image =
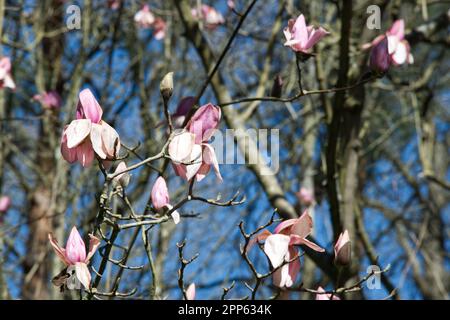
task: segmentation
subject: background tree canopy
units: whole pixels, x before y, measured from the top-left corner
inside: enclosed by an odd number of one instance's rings
[[[294,0],[140,1],[55,0],[31,1],[0,0],[1,56],[9,58],[15,90],[8,89],[4,74],[0,92],[0,195],[11,199],[11,205],[0,210],[0,294],[2,299],[77,299],[81,293],[84,298],[182,299],[189,284],[195,283],[197,299],[220,299],[226,292],[226,298],[250,298],[313,299],[319,286],[344,299],[447,299],[449,295],[450,154],[449,35],[449,1],[298,1]],[[165,150],[169,133],[167,114],[174,114],[181,99],[187,96],[194,97],[196,107],[186,115],[187,120],[198,107],[211,103],[221,108],[221,118],[217,136],[212,140],[217,157],[234,161],[220,161],[221,184],[212,171],[202,181],[187,181],[176,175],[168,155],[141,162]],[[319,253],[304,245],[299,246],[301,269],[292,287],[280,289],[274,285],[270,274],[262,278],[255,277],[255,269],[261,274],[270,273],[273,267],[257,244],[248,254],[240,252],[248,235],[264,225],[271,233],[280,220],[297,218],[307,209],[315,226],[309,239],[327,251]],[[103,109],[103,119],[118,132],[122,146],[118,157],[107,162],[97,161],[85,168],[78,163],[69,164],[61,155],[60,147],[63,128],[74,120],[80,91],[89,88]],[[51,281],[64,267],[47,239],[51,232],[63,247],[73,226],[77,227],[86,244],[90,232],[102,241],[90,262],[91,290],[60,291]],[[369,65],[370,50],[362,47],[384,33],[399,19],[405,20],[405,36],[414,59],[413,64],[391,65],[385,74],[374,74]],[[308,59],[285,44],[284,27],[303,13],[307,24],[330,32],[310,49]],[[182,216],[179,225],[152,205],[151,190],[159,175],[166,179],[171,203]],[[341,269],[335,267],[333,247],[342,231],[348,230],[352,255],[351,265]],[[133,167],[128,187],[114,187],[109,178],[120,160]],[[173,72],[173,93],[165,109],[159,83],[168,72]],[[380,29],[368,27],[370,4],[380,8]],[[377,266],[380,288],[369,288],[370,266]],[[251,134],[267,128],[268,138]],[[310,199],[299,193],[302,187]],[[179,269],[183,269],[180,286]]]

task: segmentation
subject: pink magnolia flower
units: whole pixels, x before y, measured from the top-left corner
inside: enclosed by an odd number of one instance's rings
[[[340,298],[335,295],[331,296],[333,295],[330,293],[326,293],[326,292],[323,288],[319,286],[317,290],[317,291],[321,293],[317,293],[316,296],[316,300],[340,300]]]
[[[341,233],[334,247],[335,259],[335,263],[336,265],[345,266],[349,265],[351,261],[351,243],[348,232],[346,229],[343,233]]]
[[[45,92],[41,94],[38,94],[33,97],[34,100],[40,102],[45,109],[50,109],[54,108],[56,109],[60,108],[62,104],[62,100],[58,92],[54,91],[48,91],[50,92]]]
[[[0,213],[5,213],[9,208],[11,204],[11,200],[10,197],[6,196],[1,196],[0,199]]]
[[[324,252],[324,249],[305,238],[312,232],[312,219],[306,210],[299,218],[286,220],[279,224],[275,229],[273,234],[266,230],[257,235],[255,238],[251,239],[247,249],[248,251],[256,242],[265,241],[264,246],[264,251],[274,268],[280,268],[274,272],[273,277],[274,284],[279,287],[292,287],[300,270],[300,259],[293,259],[298,255],[298,251],[295,246],[300,245],[305,245],[318,252]],[[292,261],[287,264],[282,264],[287,261]]]
[[[162,40],[165,36],[167,27],[166,22],[162,19],[158,17],[157,19],[156,17],[154,24],[153,22],[154,36],[157,41],[158,40]]]
[[[135,14],[134,19],[134,20],[139,27],[144,28],[150,28],[155,21],[155,18],[148,5],[144,5],[141,10],[140,10]]]
[[[174,136],[169,146],[169,154],[173,162],[174,169],[177,175],[188,181],[195,176],[197,181],[201,181],[208,173],[212,167],[218,179],[222,181],[218,163],[214,148],[207,143],[213,135],[219,124],[221,116],[220,108],[211,104],[207,104],[198,109],[188,123],[186,127],[186,131],[182,131]]]
[[[309,206],[313,204],[314,202],[314,196],[313,192],[309,189],[307,188],[301,187],[299,191],[296,194],[299,200],[302,205]]]
[[[2,57],[0,60],[0,89],[3,88],[9,88],[13,90],[17,87],[16,86],[11,74],[11,63],[10,58],[6,57]]]
[[[49,241],[55,252],[67,268],[67,272],[72,278],[67,279],[66,284],[69,289],[76,289],[79,282],[87,289],[90,287],[91,276],[87,265],[95,253],[100,243],[100,240],[94,236],[90,234],[89,250],[86,255],[86,246],[77,229],[73,227],[67,240],[66,247],[62,248],[52,234],[48,234]],[[71,276],[75,274],[75,279]]]
[[[288,25],[283,31],[286,39],[285,46],[289,46],[293,51],[298,52],[309,53],[310,49],[317,43],[325,36],[330,33],[321,27],[316,29],[312,26],[306,26],[305,18],[302,13],[296,20],[291,19],[288,21]]]
[[[152,189],[151,193],[151,197],[152,203],[154,208],[159,211],[165,209],[172,210],[173,206],[170,205],[170,201],[169,194],[166,182],[164,178],[161,176],[157,178],[157,179]],[[178,224],[180,220],[180,216],[178,212],[174,210],[171,215],[173,219],[175,224]]]
[[[191,283],[188,287],[186,291],[186,296],[187,300],[195,300],[196,290],[195,283]]]
[[[65,160],[71,163],[78,161],[84,167],[90,166],[94,159],[95,153],[101,160],[112,160],[117,157],[120,149],[120,139],[118,134],[114,129],[101,119],[103,111],[92,93],[88,88],[80,92],[76,115],[77,119],[72,121],[69,125],[64,128],[61,141],[61,152]]]
[[[388,49],[388,42],[386,38],[384,38],[373,47],[371,51],[370,56],[369,65],[371,70],[378,74],[383,74],[388,71],[391,64],[391,60]]]
[[[364,44],[362,49],[374,48],[386,39],[387,39],[387,44],[383,44],[383,47],[387,45],[389,57],[391,62],[396,66],[401,65],[406,63],[410,64],[414,63],[414,59],[412,54],[410,52],[410,46],[408,42],[405,38],[405,33],[404,29],[405,27],[403,18],[395,21],[389,30],[383,35],[378,36],[370,43]]]
[[[220,12],[219,12],[214,8],[210,6],[203,4],[199,7],[201,8],[196,7],[191,9],[191,13],[194,18],[198,20],[201,20],[205,25],[205,27],[211,30],[215,29],[217,27],[221,24],[225,23],[225,20]]]

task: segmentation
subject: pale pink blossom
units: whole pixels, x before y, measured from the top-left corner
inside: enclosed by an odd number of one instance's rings
[[[302,13],[296,20],[292,19],[288,20],[288,25],[283,31],[286,39],[285,46],[291,47],[294,51],[298,52],[309,53],[310,49],[317,43],[325,36],[330,33],[321,27],[316,29],[312,26],[306,26],[305,18]]]
[[[70,276],[75,275],[76,280],[83,285],[85,289],[89,289],[91,278],[90,272],[87,265],[97,250],[101,240],[90,234],[89,251],[86,254],[86,246],[77,229],[73,227],[67,241],[65,248],[61,247],[51,233],[48,236],[50,242],[55,252],[63,263],[67,266],[67,272]],[[77,286],[73,286],[73,282],[68,279],[66,283],[69,289],[75,289]]]
[[[255,243],[265,241],[264,246],[264,251],[271,263],[273,268],[280,268],[274,272],[273,279],[275,285],[279,287],[290,287],[294,284],[300,269],[300,260],[295,258],[298,254],[297,245],[305,245],[318,252],[324,252],[324,249],[305,238],[312,232],[312,219],[306,210],[299,218],[286,220],[279,224],[275,229],[273,234],[266,229],[251,240],[246,250],[250,250]],[[289,261],[288,264],[282,264]]]
[[[228,0],[227,3],[228,8],[232,10],[235,9],[235,2],[232,0]]]
[[[144,5],[134,16],[134,20],[139,27],[142,28],[150,28],[153,24],[155,21],[155,17],[151,11],[148,5]]]
[[[169,193],[165,179],[161,176],[157,178],[157,179],[152,189],[151,194],[151,198],[153,206],[157,211],[161,211],[165,209],[172,210],[174,206],[170,205],[170,200]],[[175,224],[178,224],[180,220],[180,215],[175,209],[171,214]]]
[[[109,125],[101,119],[103,111],[92,93],[88,88],[80,92],[76,115],[77,119],[72,121],[69,125],[64,128],[61,141],[61,151],[64,159],[70,163],[77,161],[84,167],[90,166],[96,154],[101,160],[114,160],[118,155],[120,148],[120,139],[118,133]]]
[[[346,266],[350,264],[351,260],[351,243],[348,231],[346,230],[342,233],[341,233],[334,247],[335,258],[334,259],[336,265],[342,266]]]
[[[11,63],[10,58],[6,57],[2,57],[1,59],[0,57],[0,89],[3,88],[9,88],[13,90],[17,87],[16,86],[11,73]]]
[[[186,126],[186,130],[176,133],[169,145],[169,154],[173,162],[174,169],[177,175],[188,181],[195,177],[197,181],[201,181],[208,173],[212,167],[218,179],[222,181],[217,158],[214,148],[208,144],[216,129],[218,128],[221,116],[221,112],[220,108],[209,103],[199,108],[192,117]]]
[[[314,202],[314,194],[311,189],[305,188],[306,187],[301,187],[299,191],[296,194],[301,204],[305,206],[309,206],[313,204]]]
[[[188,287],[186,291],[186,296],[187,300],[195,300],[196,292],[196,288],[195,283],[191,283]]]
[[[196,7],[191,9],[191,13],[194,18],[202,21],[205,25],[205,27],[211,30],[215,29],[215,28],[224,23],[225,23],[225,20],[220,12],[219,12],[214,8],[205,4],[201,4],[200,8]]]
[[[405,38],[405,26],[403,18],[395,21],[391,27],[386,33],[375,38],[371,43],[367,43],[362,46],[364,50],[365,49],[374,48],[384,41],[387,42],[382,44],[382,46],[387,46],[388,54],[390,58],[390,62],[397,66],[407,63],[408,64],[412,64],[414,61],[413,55],[410,52],[410,46],[408,42]]]
[[[317,290],[319,293],[316,294],[316,300],[339,300],[341,299],[337,296],[330,293],[326,293],[326,292],[323,288],[319,286]]]
[[[62,104],[62,100],[58,92],[54,91],[48,91],[50,92],[45,92],[41,94],[38,94],[33,97],[34,100],[40,102],[45,109],[56,109],[60,108]]]
[[[9,196],[1,196],[0,199],[0,213],[5,213],[9,208],[11,204],[11,200]]]

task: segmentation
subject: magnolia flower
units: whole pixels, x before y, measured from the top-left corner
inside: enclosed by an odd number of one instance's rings
[[[195,300],[196,290],[195,283],[191,283],[186,290],[186,296],[187,300]]]
[[[288,21],[288,25],[283,31],[286,39],[285,46],[290,46],[292,50],[296,52],[300,52],[308,54],[311,48],[317,43],[325,36],[330,33],[321,27],[316,29],[312,26],[307,26],[303,14],[302,14],[295,20],[291,19]]]
[[[212,165],[218,179],[222,181],[218,163],[214,148],[207,143],[213,135],[219,124],[221,116],[220,108],[211,104],[207,104],[199,108],[187,124],[186,129],[175,135],[169,145],[169,154],[172,160],[174,169],[177,175],[188,181],[195,176],[197,181],[201,181],[208,173]]]
[[[17,87],[16,86],[11,74],[11,63],[10,58],[6,57],[2,57],[0,60],[0,89],[3,88],[9,88],[13,90]]]
[[[153,206],[156,210],[161,211],[165,209],[172,210],[174,207],[170,205],[170,201],[169,194],[166,182],[164,178],[161,175],[156,181],[152,189],[151,194],[151,198]],[[178,212],[174,210],[171,215],[176,225],[180,222],[180,216]]]
[[[60,108],[62,104],[62,100],[58,92],[54,91],[48,91],[50,92],[45,92],[41,94],[38,94],[33,97],[33,100],[40,102],[45,109],[50,109],[54,108],[56,109]]]
[[[400,19],[395,21],[389,30],[383,35],[377,36],[372,42],[362,45],[363,49],[374,48],[382,42],[382,41],[387,40],[387,44],[383,44],[383,46],[387,46],[388,50],[388,54],[390,58],[390,62],[397,66],[406,63],[411,64],[415,61],[410,51],[410,46],[408,42],[405,38],[404,23],[404,19]]]
[[[115,187],[120,186],[123,188],[124,188],[129,185],[130,175],[128,172],[123,172],[124,171],[127,169],[125,162],[121,161],[116,168],[114,172],[114,174],[116,174],[122,172],[124,173],[122,173],[114,177],[112,182]]]
[[[335,259],[335,264],[341,266],[346,266],[350,264],[351,260],[351,244],[348,232],[346,229],[343,233],[341,233],[334,247]]]
[[[310,189],[302,187],[296,194],[299,200],[302,205],[309,206],[314,203],[314,195],[312,191]]]
[[[198,7],[194,8],[191,9],[191,13],[194,18],[198,20],[202,20],[206,27],[207,28],[211,30],[215,29],[218,25],[222,24],[226,21],[225,20],[221,14],[221,13],[212,7],[204,4],[202,4],[199,9]]]
[[[295,245],[305,245],[318,252],[324,252],[324,249],[305,238],[312,232],[312,219],[306,210],[299,218],[286,220],[278,225],[275,229],[273,234],[267,230],[265,230],[252,239],[247,247],[248,251],[256,242],[265,241],[264,246],[264,251],[274,268],[280,268],[274,272],[273,279],[275,285],[279,287],[291,287],[295,281],[300,269],[300,259],[293,259],[299,254]],[[282,264],[290,260],[288,264]]]
[[[162,19],[158,17],[157,17],[154,22],[153,25],[154,32],[154,36],[156,40],[162,40],[165,36],[167,27],[166,22]]]
[[[120,138],[116,131],[104,121],[101,119],[103,111],[92,93],[88,88],[80,92],[76,115],[77,119],[72,121],[69,125],[64,128],[61,143],[61,151],[64,159],[70,163],[77,161],[84,167],[90,166],[94,158],[95,153],[100,159],[107,160],[114,160],[118,155],[120,147]]]
[[[86,255],[86,246],[77,229],[73,227],[67,240],[66,247],[62,248],[52,234],[48,235],[49,240],[55,252],[61,260],[66,266],[66,271],[63,270],[65,280],[61,283],[66,285],[69,290],[79,288],[79,282],[83,285],[85,289],[89,289],[91,278],[91,276],[87,265],[99,246],[101,240],[90,234],[89,250]],[[60,279],[55,279],[54,283],[59,282]]]
[[[388,42],[386,38],[384,38],[373,47],[371,51],[370,56],[369,65],[371,70],[378,74],[383,74],[388,71],[391,64],[391,59],[389,55],[388,48]]]
[[[317,291],[321,293],[317,293],[316,296],[316,300],[340,300],[340,298],[335,295],[329,294],[331,293],[326,293],[326,292],[323,288],[319,286],[317,290]]]
[[[134,19],[134,20],[139,27],[144,28],[150,28],[155,21],[155,18],[148,5],[144,5],[141,10],[140,10],[135,14]]]
[[[0,199],[0,213],[5,213],[9,208],[11,204],[11,200],[10,197],[6,196],[1,196]]]

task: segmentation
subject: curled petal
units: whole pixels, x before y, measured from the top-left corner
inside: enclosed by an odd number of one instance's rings
[[[304,212],[297,220],[293,225],[292,228],[292,233],[297,235],[303,238],[307,237],[311,232],[312,230],[313,222],[311,217],[308,212],[309,211],[304,211]]]
[[[89,249],[85,262],[88,263],[93,256],[97,250],[100,244],[100,240],[98,238],[91,234],[89,234],[90,239],[89,244]]]
[[[271,232],[267,230],[263,230],[262,232],[250,239],[250,240],[247,246],[247,252],[249,252],[252,247],[258,242],[262,242],[266,240],[266,238],[273,234]]]
[[[63,157],[66,161],[70,163],[75,163],[73,162],[77,161],[77,155],[76,148],[69,149],[67,145],[67,136],[65,132],[67,128],[67,126],[66,126],[63,132],[61,140],[61,153]]]
[[[69,260],[66,257],[66,250],[60,246],[58,242],[51,232],[48,236],[49,241],[52,246],[54,250],[57,255],[65,265],[69,265],[71,264]]]
[[[104,121],[101,121],[102,131],[102,137],[103,147],[108,159],[114,159],[118,157],[120,149],[120,139],[118,134],[115,129],[108,124]]]
[[[186,178],[188,181],[190,180],[196,175],[200,168],[202,164],[202,149],[201,145],[195,144],[192,149],[189,160],[188,162],[193,164],[186,165]]]
[[[92,126],[90,135],[90,139],[92,144],[92,146],[96,154],[102,159],[106,159],[107,155],[104,149],[102,135],[103,129],[102,125],[93,123]]]

